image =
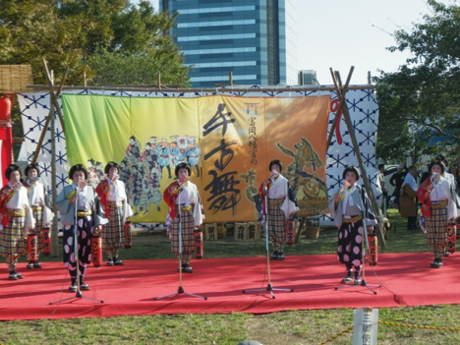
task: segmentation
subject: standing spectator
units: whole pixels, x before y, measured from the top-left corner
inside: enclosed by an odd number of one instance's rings
[[[384,164],[379,164],[378,167],[379,172],[378,173],[378,182],[380,186],[380,188],[382,192],[382,202],[381,206],[382,212],[385,216],[388,204],[388,196],[385,184],[384,168]]]
[[[425,181],[427,177],[429,177],[431,173],[430,173],[429,169],[430,165],[429,163],[427,166],[427,171],[423,172],[422,176],[421,177],[420,184],[421,184]]]
[[[453,175],[454,177],[455,182],[456,186],[456,192],[459,197],[460,195],[460,171],[458,165],[454,165],[449,168],[449,173]]]
[[[407,218],[407,230],[416,230],[417,210],[417,197],[418,185],[416,181],[416,177],[418,176],[418,172],[415,166],[410,166],[408,170],[408,174],[405,176],[401,190],[400,199],[400,213],[402,218]]]
[[[399,209],[400,199],[399,201],[401,189],[406,173],[403,169],[404,169],[402,164],[397,165],[397,172],[393,174],[390,180],[390,184],[395,187],[395,189],[392,196],[396,197],[395,198],[395,204],[398,209]]]

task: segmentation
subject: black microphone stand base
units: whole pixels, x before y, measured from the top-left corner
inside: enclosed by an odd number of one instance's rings
[[[153,300],[155,301],[159,300],[173,296],[181,295],[185,295],[202,299],[207,300],[207,297],[191,293],[189,293],[185,292],[182,286],[179,286],[178,289],[179,290],[175,293],[168,294],[163,296],[154,298]]]
[[[99,300],[94,298],[83,296],[82,292],[79,290],[77,290],[75,297],[71,297],[56,301],[52,302],[49,302],[49,305],[53,305],[54,304],[63,302],[75,299],[85,299],[89,300],[103,304],[104,302],[103,300]]]
[[[366,288],[370,291],[375,295],[378,293],[370,287],[379,288],[381,287],[381,285],[375,284],[367,284],[366,280],[364,279],[362,279],[359,284],[354,284],[346,285],[335,287],[335,290],[339,290],[343,289],[352,288],[357,286],[361,286]]]
[[[259,288],[261,289],[253,289],[243,290],[242,293],[255,292],[268,291],[271,295],[274,300],[275,298],[274,291],[287,292],[292,292],[295,290],[291,289],[277,288],[273,288],[272,284],[270,282],[265,289]]]

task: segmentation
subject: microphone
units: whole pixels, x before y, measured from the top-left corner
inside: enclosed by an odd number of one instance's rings
[[[277,178],[279,175],[279,174],[276,170],[272,170],[271,175],[270,173],[270,177],[272,180]]]
[[[77,192],[79,193],[84,189],[86,185],[85,181],[79,181],[77,187]]]
[[[180,179],[179,182],[179,186],[177,188],[178,191],[183,188],[183,187],[189,180],[186,178],[182,179]]]
[[[21,187],[22,185],[22,184],[19,180],[16,184],[12,185],[12,189],[15,190]]]
[[[439,182],[440,179],[440,175],[436,173],[433,173],[431,177],[431,180],[432,184],[437,184],[435,183]]]

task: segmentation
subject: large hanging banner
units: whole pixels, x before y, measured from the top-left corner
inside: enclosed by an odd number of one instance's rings
[[[279,98],[214,96],[193,98],[152,98],[62,94],[66,130],[67,156],[70,165],[81,163],[89,166],[92,184],[96,184],[103,176],[103,168],[109,160],[121,163],[121,178],[126,184],[131,205],[135,208],[135,222],[164,222],[168,208],[162,200],[163,190],[173,181],[175,166],[183,161],[189,163],[192,169],[192,182],[196,183],[200,191],[207,222],[252,221],[258,218],[254,198],[261,182],[269,176],[268,166],[270,159],[282,160],[286,176],[295,190],[300,208],[300,216],[317,215],[327,212],[326,157],[326,138],[331,97],[327,95],[317,97]]]
[[[342,184],[342,173],[344,168],[350,165],[358,166],[355,148],[351,144],[350,136],[342,115],[336,126],[332,127],[339,101],[335,92],[325,87],[320,87],[316,90],[304,90],[292,91],[288,85],[284,88],[264,86],[262,90],[260,85],[252,85],[243,90],[230,88],[226,91],[212,92],[207,91],[197,92],[132,91],[122,90],[114,90],[110,91],[98,89],[64,90],[61,95],[96,95],[118,97],[157,99],[177,99],[186,100],[211,97],[216,95],[228,96],[234,99],[241,97],[248,99],[278,99],[279,101],[316,96],[327,96],[332,99],[329,111],[328,131],[334,131],[334,135],[327,152],[326,169],[328,193],[331,197]],[[347,93],[347,102],[355,134],[357,138],[362,160],[377,199],[381,201],[381,192],[378,185],[375,149],[376,145],[378,125],[378,106],[375,95],[375,90],[370,87],[360,89],[350,89]],[[50,97],[48,92],[17,93],[21,114],[22,123],[24,130],[24,141],[18,161],[30,162],[37,149],[37,143],[42,132],[50,109]],[[40,180],[46,187],[48,194],[51,194],[51,161],[56,162],[56,185],[58,192],[68,183],[68,171],[70,167],[67,155],[67,148],[69,144],[55,112],[55,133],[56,153],[53,160],[51,156],[51,149],[50,126],[45,131],[45,139],[39,152],[37,162],[41,171]],[[244,191],[258,187],[261,180],[266,177],[258,176],[255,180],[253,172],[242,175],[240,182],[245,186]],[[135,223],[136,228],[156,231],[163,229],[163,220],[159,223]],[[95,178],[102,177],[103,163],[94,162],[87,163]],[[177,144],[164,145],[173,139],[165,136],[156,138],[157,144],[161,144],[166,152]],[[255,141],[257,135],[251,138],[251,160],[261,140]],[[328,214],[321,217],[322,224],[333,225],[333,221]],[[139,147],[139,152],[144,152],[140,145],[133,140],[134,153]],[[316,188],[306,188],[305,193],[311,190],[315,192]],[[168,164],[163,170],[163,174],[168,174],[167,168]],[[286,166],[291,164],[279,157]],[[262,175],[266,176],[267,170],[262,169]],[[168,152],[163,158],[170,157]],[[124,151],[120,159],[124,159]],[[252,195],[252,191],[248,191],[248,195]],[[62,109],[61,96],[59,100]],[[110,144],[114,143],[112,137]],[[295,150],[290,149],[294,155]]]

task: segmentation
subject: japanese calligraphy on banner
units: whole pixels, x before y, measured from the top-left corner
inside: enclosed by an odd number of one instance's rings
[[[289,180],[297,195],[301,215],[315,215],[327,212],[326,161],[326,138],[329,114],[330,96],[294,98],[275,98],[214,96],[194,98],[154,98],[74,95],[62,94],[66,129],[67,153],[70,164],[83,163],[89,166],[92,183],[96,184],[103,176],[103,168],[107,162],[112,160],[121,163],[121,178],[126,184],[129,200],[135,211],[134,222],[164,222],[168,208],[162,200],[163,190],[175,179],[174,167],[184,161],[190,164],[192,171],[191,179],[199,188],[207,222],[242,221],[252,221],[258,218],[253,198],[261,182],[269,176],[268,163],[273,159],[280,159],[284,166],[284,174]]]

